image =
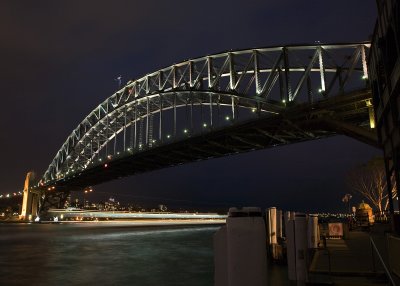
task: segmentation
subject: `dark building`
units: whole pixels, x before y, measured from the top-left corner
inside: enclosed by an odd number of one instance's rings
[[[400,56],[400,1],[394,0],[377,0],[378,13],[378,17],[373,36],[369,59],[369,78],[373,94],[373,98],[378,136],[383,148],[388,184],[388,191],[390,196],[392,187],[397,181],[397,190],[400,185],[400,130],[399,126],[400,120]],[[394,203],[400,204],[398,200],[390,200],[390,210],[393,215],[394,209]]]

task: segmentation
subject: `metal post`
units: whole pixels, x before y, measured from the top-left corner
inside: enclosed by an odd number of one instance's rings
[[[190,110],[190,120],[191,132],[193,132],[193,95],[191,91],[190,96],[191,103]]]
[[[203,109],[202,98],[200,95],[200,111],[201,123],[202,127],[205,127],[203,124],[205,124],[204,122]],[[201,129],[203,132],[203,128]]]
[[[321,92],[325,92],[325,82],[324,69],[322,53],[322,49],[323,48],[319,47],[318,48],[319,63],[320,69],[321,86]]]
[[[173,134],[175,139],[176,135],[176,108],[177,96],[175,92],[174,94],[173,110],[174,115],[173,118],[174,116],[173,121],[174,119],[173,126]]]
[[[235,84],[236,84],[235,80],[234,67],[234,57],[232,53],[228,53],[229,59],[229,64],[230,80],[230,90],[234,90]]]
[[[137,100],[135,103],[134,123],[134,143],[133,145],[136,150],[137,146]]]
[[[212,129],[213,125],[213,113],[212,98],[212,94],[209,95],[210,111],[210,126]]]
[[[116,153],[117,138],[117,134],[118,133],[114,132],[114,149],[113,147],[114,151],[113,149],[113,155],[117,154]]]
[[[292,93],[291,88],[289,75],[290,73],[289,63],[288,52],[286,47],[283,48],[284,60],[285,75],[286,83],[286,98],[283,99],[290,102],[292,99]]]
[[[261,92],[260,80],[259,75],[259,68],[258,57],[258,53],[255,49],[253,52],[254,58],[254,71],[255,79],[256,93],[258,96]]]
[[[365,46],[363,45],[361,45],[361,53],[363,69],[363,79],[368,79],[368,72],[366,56],[365,50]]]
[[[160,101],[160,105],[159,120],[159,141],[162,142],[162,117],[163,105],[162,96],[160,95],[159,97]]]
[[[231,96],[231,102],[232,116],[232,120],[235,120],[235,101],[233,96]]]
[[[113,155],[115,156],[116,152],[117,140],[117,127],[118,129],[117,123],[118,115],[116,115],[115,122],[114,137],[114,150],[113,154],[114,153]]]
[[[97,147],[98,154],[98,158],[100,158],[100,138],[99,136],[97,141],[98,145],[98,149]]]
[[[124,116],[124,133],[123,137],[124,135],[123,146],[123,150],[126,151],[126,125],[127,107],[125,107]]]
[[[146,110],[147,114],[146,119],[146,137],[145,139],[146,147],[149,143],[149,118],[150,114],[149,105],[149,97],[147,97],[147,105]]]
[[[106,149],[106,154],[104,155],[108,156],[108,140],[109,142],[108,138],[109,124],[108,110],[107,109],[106,118],[106,147],[105,145]]]
[[[189,127],[188,126],[188,116],[189,118],[188,111],[188,98],[186,98],[185,103],[185,128]]]

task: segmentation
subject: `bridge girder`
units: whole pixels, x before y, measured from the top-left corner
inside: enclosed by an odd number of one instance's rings
[[[321,138],[339,133],[350,135],[374,145],[374,137],[366,130],[371,99],[370,93],[366,88],[368,76],[364,60],[370,44],[366,42],[351,44],[295,46],[286,46],[226,52],[185,61],[156,71],[136,80],[132,80],[93,110],[70,135],[57,153],[40,182],[41,186],[55,185],[77,187],[87,186],[104,180],[94,180],[96,172],[102,173],[105,163],[117,171],[111,178],[132,174],[197,160],[217,157],[280,145]]]

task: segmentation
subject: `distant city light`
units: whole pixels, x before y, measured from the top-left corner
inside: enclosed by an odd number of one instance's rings
[[[252,108],[252,111],[253,113],[256,112],[256,108]]]
[[[104,163],[104,168],[107,168],[108,166],[107,162],[105,165]]]
[[[367,75],[363,75],[362,78],[363,80],[368,79],[368,76]]]
[[[286,103],[286,100],[284,99],[283,98],[282,103]]]
[[[187,133],[189,131],[186,129],[184,129],[184,133]]]
[[[167,134],[167,138],[170,138],[172,136],[168,135]]]
[[[207,127],[207,124],[205,123],[203,123],[203,127]]]
[[[226,120],[230,120],[230,117],[228,116],[225,117]]]

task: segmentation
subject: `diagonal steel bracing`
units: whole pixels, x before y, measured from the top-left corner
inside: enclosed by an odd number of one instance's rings
[[[124,176],[184,163],[308,140],[321,138],[339,133],[349,135],[372,145],[376,145],[368,124],[371,95],[368,89],[367,72],[365,59],[371,43],[287,46],[231,51],[188,60],[164,68],[131,81],[100,104],[84,119],[65,141],[49,166],[40,182],[40,186],[56,185],[65,188],[77,188]]]

